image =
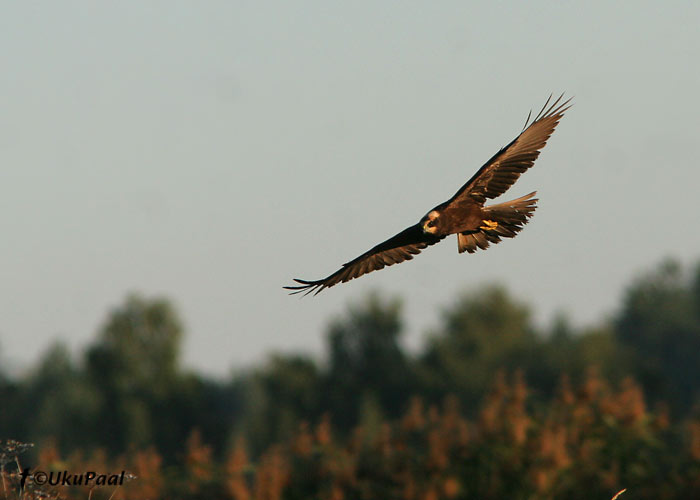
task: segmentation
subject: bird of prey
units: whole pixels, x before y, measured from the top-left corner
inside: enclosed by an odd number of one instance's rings
[[[486,200],[500,196],[514,184],[522,173],[532,166],[566,110],[570,107],[570,99],[562,102],[563,94],[550,105],[551,95],[531,124],[530,113],[520,134],[491,158],[448,200],[432,209],[418,222],[345,264],[338,270],[325,278],[314,281],[295,279],[296,285],[283,287],[294,293],[318,293],[339,283],[345,282],[376,270],[411,259],[422,250],[452,234],[457,234],[458,251],[471,253],[497,243],[503,238],[513,238],[524,226],[535,210],[537,200],[534,192],[511,201],[485,206]]]

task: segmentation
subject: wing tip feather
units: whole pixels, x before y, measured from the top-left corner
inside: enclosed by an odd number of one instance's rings
[[[294,278],[293,281],[299,284],[295,285],[283,286],[282,288],[289,291],[289,295],[293,295],[302,294],[301,297],[308,295],[310,293],[315,292],[314,295],[315,295],[325,288],[333,285],[326,285],[325,280],[320,280],[312,281]]]

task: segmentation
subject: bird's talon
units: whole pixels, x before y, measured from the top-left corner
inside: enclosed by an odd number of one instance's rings
[[[498,222],[490,220],[484,220],[483,223],[484,225],[480,226],[480,229],[485,230],[495,230],[498,226]]]

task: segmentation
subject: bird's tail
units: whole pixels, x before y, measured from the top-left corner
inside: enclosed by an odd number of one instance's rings
[[[504,203],[483,207],[484,223],[478,231],[458,234],[458,248],[460,253],[466,251],[470,253],[476,252],[478,248],[485,249],[491,244],[499,243],[503,237],[508,238],[515,237],[533,215],[538,199],[534,198],[536,191],[522,197]]]

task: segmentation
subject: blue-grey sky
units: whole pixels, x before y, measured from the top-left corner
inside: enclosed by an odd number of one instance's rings
[[[77,351],[90,341],[109,311],[131,291],[168,296],[178,307],[188,328],[183,354],[187,365],[216,375],[261,359],[271,350],[321,352],[325,324],[374,288],[404,298],[409,344],[415,347],[457,293],[497,281],[534,307],[537,321],[548,322],[556,311],[567,312],[577,325],[591,324],[612,313],[630,279],[668,255],[690,264],[700,258],[698,134],[700,130],[700,2],[227,2],[62,2],[2,2],[0,9],[0,359],[17,369],[31,365],[52,340],[61,338]],[[519,132],[530,108],[539,108],[550,93],[565,91],[576,98],[537,163],[505,196],[515,197],[538,189],[539,211],[519,236],[474,255],[458,255],[456,239],[449,239],[412,260],[299,301],[280,289],[294,277],[318,278],[419,219],[429,209],[451,196],[487,158]]]

